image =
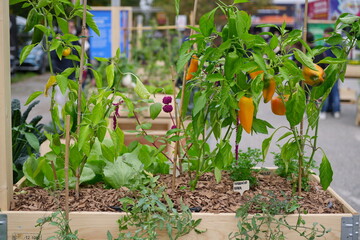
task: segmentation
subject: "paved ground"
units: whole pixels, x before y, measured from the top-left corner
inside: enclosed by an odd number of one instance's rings
[[[319,141],[318,145],[323,148],[332,164],[334,175],[334,179],[331,186],[348,202],[360,213],[360,182],[359,178],[360,166],[360,126],[355,126],[355,120],[356,108],[355,104],[341,104],[341,119],[335,119],[329,116],[326,120],[321,121],[319,132]],[[30,78],[23,82],[17,83],[12,85],[12,98],[18,98],[23,104],[33,91],[42,91],[49,75],[45,74]],[[276,127],[285,123],[284,117],[275,116],[271,112],[269,104],[260,106],[259,118],[269,119],[269,122]],[[38,99],[42,102],[32,112],[31,116],[38,115],[43,115],[43,123],[48,123],[50,119],[48,112],[50,104],[50,99],[41,95]],[[251,136],[245,135],[242,140],[240,148],[245,149],[248,147],[261,148],[261,142],[267,136],[263,135]],[[347,79],[341,86],[349,87],[356,90],[359,95],[360,92],[360,81],[355,79]],[[263,166],[273,166],[272,160],[269,158]],[[269,152],[278,150],[273,143]],[[317,161],[320,162],[322,156],[317,156]]]

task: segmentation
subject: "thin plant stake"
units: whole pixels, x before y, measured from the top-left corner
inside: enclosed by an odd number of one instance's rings
[[[65,217],[68,222],[69,220],[69,166],[70,138],[70,115],[66,115],[65,124],[66,129],[65,136],[65,163],[64,167],[65,181]]]
[[[301,195],[302,189],[302,181],[303,155],[304,147],[302,144],[301,149],[302,147],[300,154],[298,166],[299,170],[298,175],[298,194]],[[308,0],[305,0],[305,10],[303,26],[303,41],[306,42],[307,40],[307,34],[308,14]],[[304,142],[302,141],[303,135],[303,131],[304,125],[303,118],[302,121],[300,123],[300,134],[301,142]],[[302,51],[306,54],[306,49],[303,45],[302,47]],[[303,89],[304,87],[304,82],[302,81],[301,85]]]
[[[87,2],[87,0],[83,0],[83,8],[82,29],[81,47],[80,66],[79,72],[78,91],[78,96],[77,103],[78,101],[77,110],[77,134],[80,135],[80,130],[81,114],[82,102],[81,104],[83,76],[84,66],[85,45],[86,23]],[[80,174],[80,168],[76,168],[76,185],[75,194],[77,200],[79,197]]]

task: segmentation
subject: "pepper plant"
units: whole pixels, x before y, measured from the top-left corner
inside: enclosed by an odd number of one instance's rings
[[[321,184],[325,190],[332,180],[332,171],[330,163],[323,150],[317,146],[319,113],[323,103],[337,79],[344,79],[347,57],[351,49],[358,43],[359,33],[359,17],[348,14],[341,15],[335,26],[337,31],[345,31],[345,36],[336,32],[324,40],[331,46],[311,48],[303,39],[304,33],[299,29],[288,30],[285,22],[280,26],[269,24],[263,24],[256,27],[274,27],[281,35],[276,35],[270,32],[251,34],[251,18],[246,12],[239,10],[235,4],[247,1],[235,1],[229,6],[219,2],[217,7],[200,18],[199,27],[191,27],[196,33],[191,36],[189,41],[183,43],[177,67],[178,73],[190,59],[199,59],[198,68],[189,67],[191,76],[184,85],[181,106],[181,120],[187,119],[185,114],[191,94],[196,90],[194,97],[194,107],[191,113],[191,122],[185,130],[186,146],[188,152],[184,154],[190,164],[189,169],[197,171],[192,186],[194,187],[199,176],[206,171],[214,171],[216,178],[220,179],[222,170],[231,164],[233,160],[238,158],[238,148],[242,134],[262,133],[267,134],[272,125],[265,120],[256,117],[262,100],[266,103],[276,94],[272,100],[273,113],[284,116],[289,124],[276,129],[262,144],[263,159],[265,159],[272,139],[279,128],[287,131],[277,139],[284,142],[281,147],[281,156],[283,161],[297,160],[296,186],[300,192],[313,170],[315,152],[319,150],[324,154],[319,168]],[[216,14],[224,14],[227,21],[220,32],[214,21]],[[315,56],[329,49],[334,53],[337,58],[327,57],[318,62],[314,62]],[[217,141],[214,151],[209,149],[207,141],[212,133]],[[236,132],[235,155],[232,151],[230,135]],[[316,63],[328,65],[323,72]],[[227,128],[225,134],[221,134],[222,128]],[[299,44],[305,51],[298,49]]]

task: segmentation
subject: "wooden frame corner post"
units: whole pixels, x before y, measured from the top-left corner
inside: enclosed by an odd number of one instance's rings
[[[11,128],[11,106],[10,63],[10,27],[9,23],[10,19],[9,14],[9,0],[2,0],[0,3],[0,210],[3,211],[9,210],[12,197],[12,184],[13,186],[12,177],[12,151]]]

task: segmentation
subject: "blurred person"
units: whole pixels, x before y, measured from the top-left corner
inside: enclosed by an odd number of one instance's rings
[[[340,119],[340,102],[339,87],[338,80],[337,80],[334,85],[330,93],[327,98],[324,102],[324,104],[321,110],[320,117],[322,120],[326,119],[327,115],[325,115],[329,112],[332,112],[334,117],[338,119],[339,117]],[[324,30],[324,37],[329,37],[334,30],[332,27],[329,27]],[[329,57],[336,58],[336,56],[332,53],[331,49],[329,49],[324,52],[325,57]],[[326,47],[330,47],[330,45],[326,44],[325,45]]]

